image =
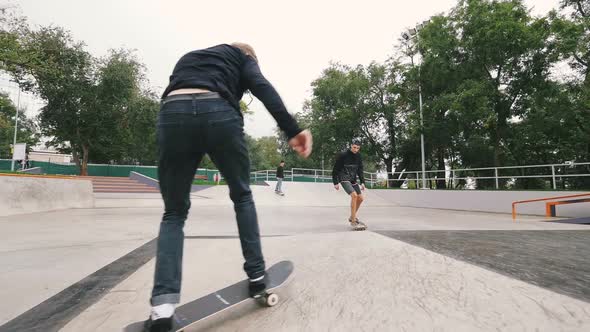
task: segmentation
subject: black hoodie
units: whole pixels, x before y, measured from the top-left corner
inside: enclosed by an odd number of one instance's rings
[[[363,166],[362,159],[360,153],[354,153],[349,149],[338,156],[332,172],[333,182],[335,185],[343,181],[350,181],[351,183],[355,183],[358,175],[361,184],[364,184]]]

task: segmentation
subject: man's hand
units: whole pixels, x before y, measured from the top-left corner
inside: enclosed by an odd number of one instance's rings
[[[312,151],[313,140],[311,134],[309,130],[305,130],[300,133],[294,137],[290,139],[288,143],[300,156],[304,158],[308,158]]]
[[[340,187],[339,184],[335,184],[337,185],[334,185],[334,188],[337,190],[339,190]]]

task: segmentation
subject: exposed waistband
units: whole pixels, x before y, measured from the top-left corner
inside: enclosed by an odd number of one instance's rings
[[[222,98],[219,93],[215,92],[207,92],[205,93],[183,94],[168,96],[163,99],[162,98],[161,104],[163,104],[174,101],[189,101],[193,100],[212,99],[217,99]]]

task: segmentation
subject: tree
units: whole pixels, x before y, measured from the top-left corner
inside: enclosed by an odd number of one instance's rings
[[[582,160],[590,160],[590,41],[590,2],[577,0],[561,0],[560,12],[552,11],[549,15],[551,22],[555,48],[560,59],[568,62],[577,75],[567,79],[566,86],[569,96],[574,102],[570,104],[570,112],[575,113],[570,116],[574,121],[570,122],[572,131],[578,134],[572,135],[572,140],[580,143],[576,154],[572,154],[572,158],[578,158]],[[586,171],[590,171],[587,167]]]
[[[493,151],[494,165],[501,166],[507,159],[506,140],[510,134],[509,122],[512,118],[523,114],[529,98],[547,79],[551,62],[551,50],[545,46],[550,30],[546,20],[532,18],[521,0],[502,1],[464,0],[454,9],[454,16],[460,36],[460,45],[463,51],[459,53],[463,67],[471,72],[467,77],[484,84],[485,91],[482,91],[490,107],[485,124]]]
[[[22,67],[31,65],[32,59],[32,55],[26,52],[23,48],[20,40],[22,36],[28,32],[28,26],[25,18],[15,15],[11,7],[5,6],[0,8],[0,70],[5,71],[20,71]]]
[[[41,111],[40,117],[42,133],[46,136],[52,138],[50,145],[70,148],[76,161],[80,166],[80,152],[83,158],[82,165],[86,165],[89,151],[89,147],[83,136],[84,123],[87,111],[86,104],[90,96],[92,64],[92,57],[83,50],[83,44],[74,42],[69,33],[60,28],[54,27],[46,27],[35,31],[30,31],[21,37],[21,43],[24,53],[34,55],[30,63],[15,66],[9,70],[21,87],[37,94],[47,102],[46,106]],[[86,170],[81,166],[81,174],[86,174]]]
[[[133,121],[142,119],[144,111],[149,116],[154,116],[154,121],[147,124],[153,124],[152,128],[143,134],[148,144],[153,143],[146,139],[155,137],[155,118],[154,110],[149,108],[150,104],[142,94],[140,88],[143,78],[143,67],[131,52],[127,50],[114,50],[105,58],[98,62],[89,97],[86,102],[86,112],[84,112],[82,134],[86,139],[86,145],[94,152],[90,156],[95,162],[122,161],[130,154],[128,150],[130,146],[128,140],[132,139],[132,128],[137,129],[137,126],[143,124]]]
[[[39,116],[42,134],[50,138],[49,144],[65,152],[71,152],[82,176],[87,174],[87,166],[90,159],[100,162],[125,159],[129,154],[125,149],[131,146],[128,140],[133,136],[129,131],[132,126],[136,128],[137,123],[130,124],[130,119],[141,118],[139,105],[147,106],[146,101],[142,99],[141,85],[143,81],[143,67],[129,50],[114,50],[104,59],[96,59],[84,50],[84,44],[73,40],[70,33],[59,27],[42,27],[35,31],[21,29],[18,52],[27,55],[28,62],[11,65],[6,68],[23,89],[34,92],[47,102]],[[153,108],[146,108],[147,113],[155,114]],[[155,125],[151,133],[155,132]]]
[[[16,111],[16,107],[6,93],[0,93],[0,155],[4,158],[12,158],[10,147],[13,142]],[[27,143],[27,150],[28,150],[39,142],[38,129],[34,121],[26,116],[23,110],[19,110],[18,124],[17,143]]]
[[[560,0],[560,6],[561,12],[554,11],[550,12],[549,17],[552,23],[552,30],[554,33],[555,43],[561,56],[565,59],[569,61],[571,67],[578,70],[585,76],[588,74],[588,68],[590,64],[590,2],[579,0]]]
[[[284,160],[287,168],[305,168],[316,169],[325,168],[325,164],[322,162],[326,159],[325,151],[322,151],[322,143],[320,138],[318,138],[318,133],[312,129],[313,133],[314,145],[312,154],[306,159],[302,158],[289,146],[287,137],[277,127],[276,132],[276,137],[278,146],[278,150],[282,160]],[[293,115],[301,128],[312,128],[309,114],[303,113],[298,113]],[[306,109],[308,106],[304,106]]]
[[[267,136],[255,139],[250,138],[249,143],[251,145],[250,150],[252,170],[262,170],[275,169],[281,160],[281,156],[279,152],[279,145],[276,137],[272,136]]]
[[[121,158],[121,163],[133,164],[137,163],[145,165],[156,165],[158,160],[156,134],[156,122],[160,108],[160,104],[155,95],[145,92],[134,97],[131,101],[127,110],[127,135],[123,141],[125,142],[124,154]]]
[[[386,124],[373,107],[378,107],[382,110],[380,101],[375,99],[383,97],[388,93],[382,83],[385,78],[385,71],[375,64],[370,68],[374,77],[369,77],[368,69],[360,65],[354,68],[338,64],[333,64],[321,74],[321,76],[312,83],[313,91],[312,99],[305,104],[303,116],[308,124],[314,136],[314,148],[324,168],[332,164],[337,153],[346,149],[349,145],[353,138],[361,138],[367,143],[365,153],[367,160],[376,160],[380,157],[388,157],[388,155],[377,155],[384,152],[382,146],[378,145],[381,141],[379,135],[384,132]]]

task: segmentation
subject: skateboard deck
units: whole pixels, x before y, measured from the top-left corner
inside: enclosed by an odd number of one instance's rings
[[[356,231],[363,231],[367,229],[367,226],[363,223],[361,223],[354,225],[351,222],[351,230]]]
[[[175,311],[173,327],[172,331],[180,332],[194,324],[221,312],[232,308],[240,304],[249,300],[255,300],[261,305],[270,307],[276,305],[279,300],[278,295],[272,292],[281,286],[288,280],[294,269],[294,264],[290,261],[281,261],[271,266],[267,271],[267,277],[268,279],[266,293],[261,297],[257,299],[251,298],[248,293],[248,287],[249,281],[246,279],[178,307]],[[124,329],[125,332],[139,332],[144,331],[145,320],[131,324]]]

